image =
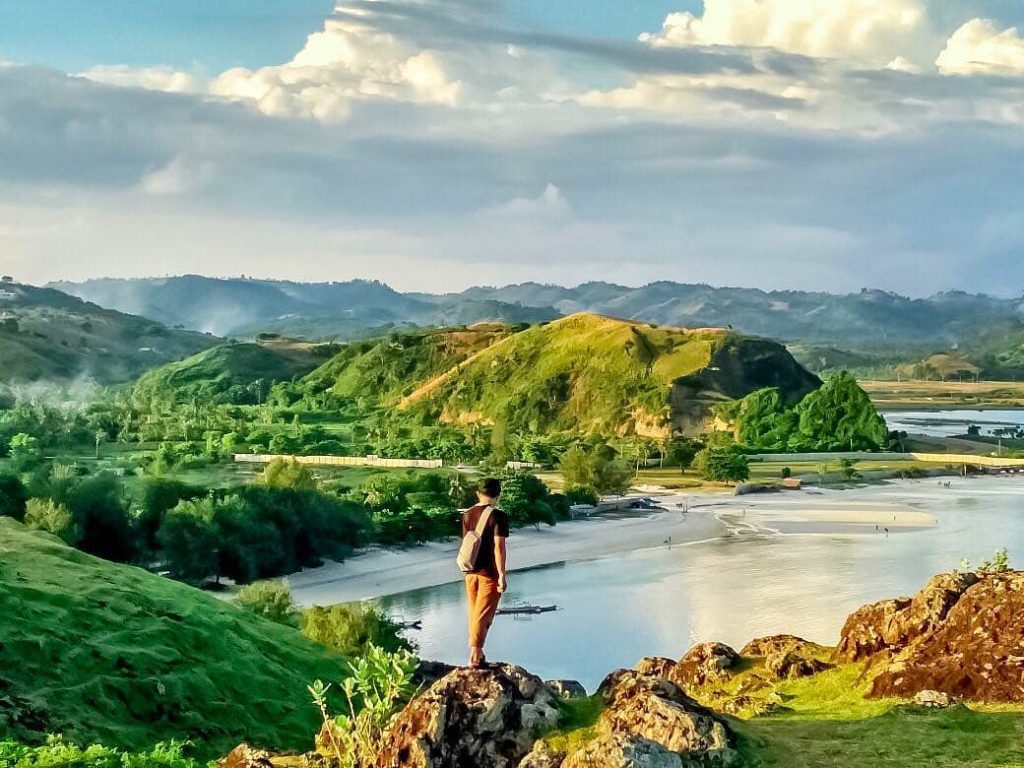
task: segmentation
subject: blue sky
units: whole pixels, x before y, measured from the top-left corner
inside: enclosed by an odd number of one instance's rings
[[[1018,295],[1024,288],[1024,226],[1018,169],[1024,157],[1024,7],[1016,0],[346,0],[338,9],[318,0],[208,0],[32,3],[0,1],[0,271],[28,281],[193,273],[321,280],[377,277],[401,289],[456,290],[476,283],[610,281],[631,284],[660,280],[845,291],[872,286],[919,296],[950,288]]]

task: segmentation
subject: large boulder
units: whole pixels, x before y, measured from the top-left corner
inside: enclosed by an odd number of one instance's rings
[[[907,634],[904,645],[891,648],[872,684],[871,695],[877,697],[893,696],[909,698],[924,690],[941,692],[957,698],[990,702],[1024,702],[1024,572],[1003,573],[978,577],[947,609],[941,593],[926,596],[933,606],[932,619],[926,624],[915,622],[911,625],[924,627],[920,632]]]
[[[777,680],[793,679],[812,676],[826,670],[831,669],[834,665],[796,650],[778,652],[765,658],[765,669]]]
[[[717,683],[728,679],[733,675],[734,669],[741,657],[733,648],[721,643],[710,642],[696,645],[682,657],[670,672],[669,679],[685,690],[694,687],[701,687],[710,683]]]
[[[951,573],[936,576],[914,597],[886,601],[863,607],[849,617],[843,628],[837,654],[846,661],[859,661],[884,651],[898,650],[940,628],[951,610],[971,587],[978,583],[981,577],[974,573]]]
[[[617,735],[645,739],[688,758],[709,759],[725,758],[730,754],[729,733],[723,721],[712,712],[695,703],[670,700],[648,691],[630,697],[605,710],[598,720],[598,732],[608,737]]]
[[[663,657],[645,657],[639,661],[635,667],[636,671],[643,675],[658,677],[668,678],[677,662],[675,660]]]
[[[274,768],[270,753],[264,750],[255,749],[246,743],[242,743],[237,746],[222,759],[218,763],[219,768]]]
[[[530,752],[538,738],[554,726],[558,719],[555,696],[540,679],[515,666],[501,665],[489,670],[459,669],[446,676],[421,695],[412,700],[392,722],[381,738],[380,748],[371,768],[465,768],[472,765],[481,768],[515,768]]]
[[[643,675],[634,670],[619,669],[609,674],[601,683],[597,692],[610,709],[623,701],[643,693],[651,693],[671,701],[697,706],[697,702],[686,694],[674,683],[664,678]]]
[[[686,768],[687,764],[680,755],[672,752],[660,745],[641,738],[616,735],[603,737],[590,742],[583,748],[567,758],[560,768]]]
[[[746,644],[740,652],[742,656],[763,659],[765,668],[773,680],[782,680],[810,676],[831,668],[833,665],[823,660],[831,654],[832,650],[794,635],[776,635],[756,639]]]
[[[521,762],[517,768],[561,768],[565,759],[565,754],[554,750],[543,741],[538,741],[530,752]]]

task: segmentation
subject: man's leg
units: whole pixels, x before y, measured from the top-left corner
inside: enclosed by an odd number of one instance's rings
[[[482,645],[477,628],[478,624],[479,579],[475,574],[468,574],[465,578],[468,602],[468,635],[470,654],[470,664],[476,663],[482,653]]]
[[[479,646],[482,651],[501,598],[501,594],[498,590],[498,581],[481,575],[477,603],[477,619]]]

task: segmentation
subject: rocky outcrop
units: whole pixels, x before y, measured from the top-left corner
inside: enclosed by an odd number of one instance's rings
[[[532,750],[536,741],[556,724],[558,717],[554,695],[540,679],[515,666],[501,665],[491,670],[460,669],[451,673],[408,704],[386,730],[372,768],[465,768],[470,765],[485,768],[515,768]]]
[[[274,768],[270,753],[264,750],[255,749],[243,742],[233,749],[228,755],[218,762],[219,768]]]
[[[554,750],[543,741],[538,741],[529,754],[523,759],[518,768],[560,768],[565,760],[565,754]]]
[[[974,583],[968,587],[947,608],[940,595],[931,595],[935,619],[922,631],[911,636],[904,645],[889,649],[881,670],[874,678],[870,694],[876,697],[895,696],[909,698],[924,690],[934,690],[954,697],[985,702],[1024,702],[1024,572],[975,576]]]
[[[598,692],[607,704],[596,725],[602,737],[597,744],[589,744],[582,754],[570,755],[564,766],[624,766],[661,765],[688,766],[696,762],[727,764],[732,760],[731,735],[724,721],[685,693],[679,686],[667,679],[643,674],[635,670],[617,670],[604,679]]]
[[[837,653],[839,657],[847,661],[860,661],[883,651],[898,650],[934,631],[943,624],[949,612],[959,601],[966,591],[979,582],[980,575],[972,573],[953,573],[936,576],[913,598],[900,598],[862,607],[848,618],[842,631]]]
[[[914,698],[914,703],[919,706],[930,708],[947,708],[951,706],[953,701],[948,694],[931,690],[925,690],[917,693]]]
[[[564,699],[571,699],[584,698],[588,695],[586,690],[582,684],[575,680],[560,679],[546,681],[546,685],[558,696]]]
[[[677,663],[675,660],[663,657],[645,657],[638,662],[635,668],[640,674],[650,676],[667,678]]]
[[[594,740],[564,761],[561,768],[683,768],[693,763],[684,763],[682,756],[672,752],[658,744],[641,738],[617,735],[604,737]]]
[[[823,659],[831,653],[829,649],[793,635],[776,635],[755,639],[741,649],[741,656],[763,659],[765,669],[774,681],[810,676],[835,666]]]
[[[720,682],[730,678],[736,665],[740,659],[739,654],[732,648],[721,643],[710,642],[696,645],[682,657],[669,673],[669,679],[684,689]]]

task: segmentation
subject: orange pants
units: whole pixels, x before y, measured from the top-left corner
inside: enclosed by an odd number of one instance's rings
[[[498,588],[498,581],[484,574],[467,574],[466,582],[468,605],[469,647],[483,649],[490,628],[501,598]]]

